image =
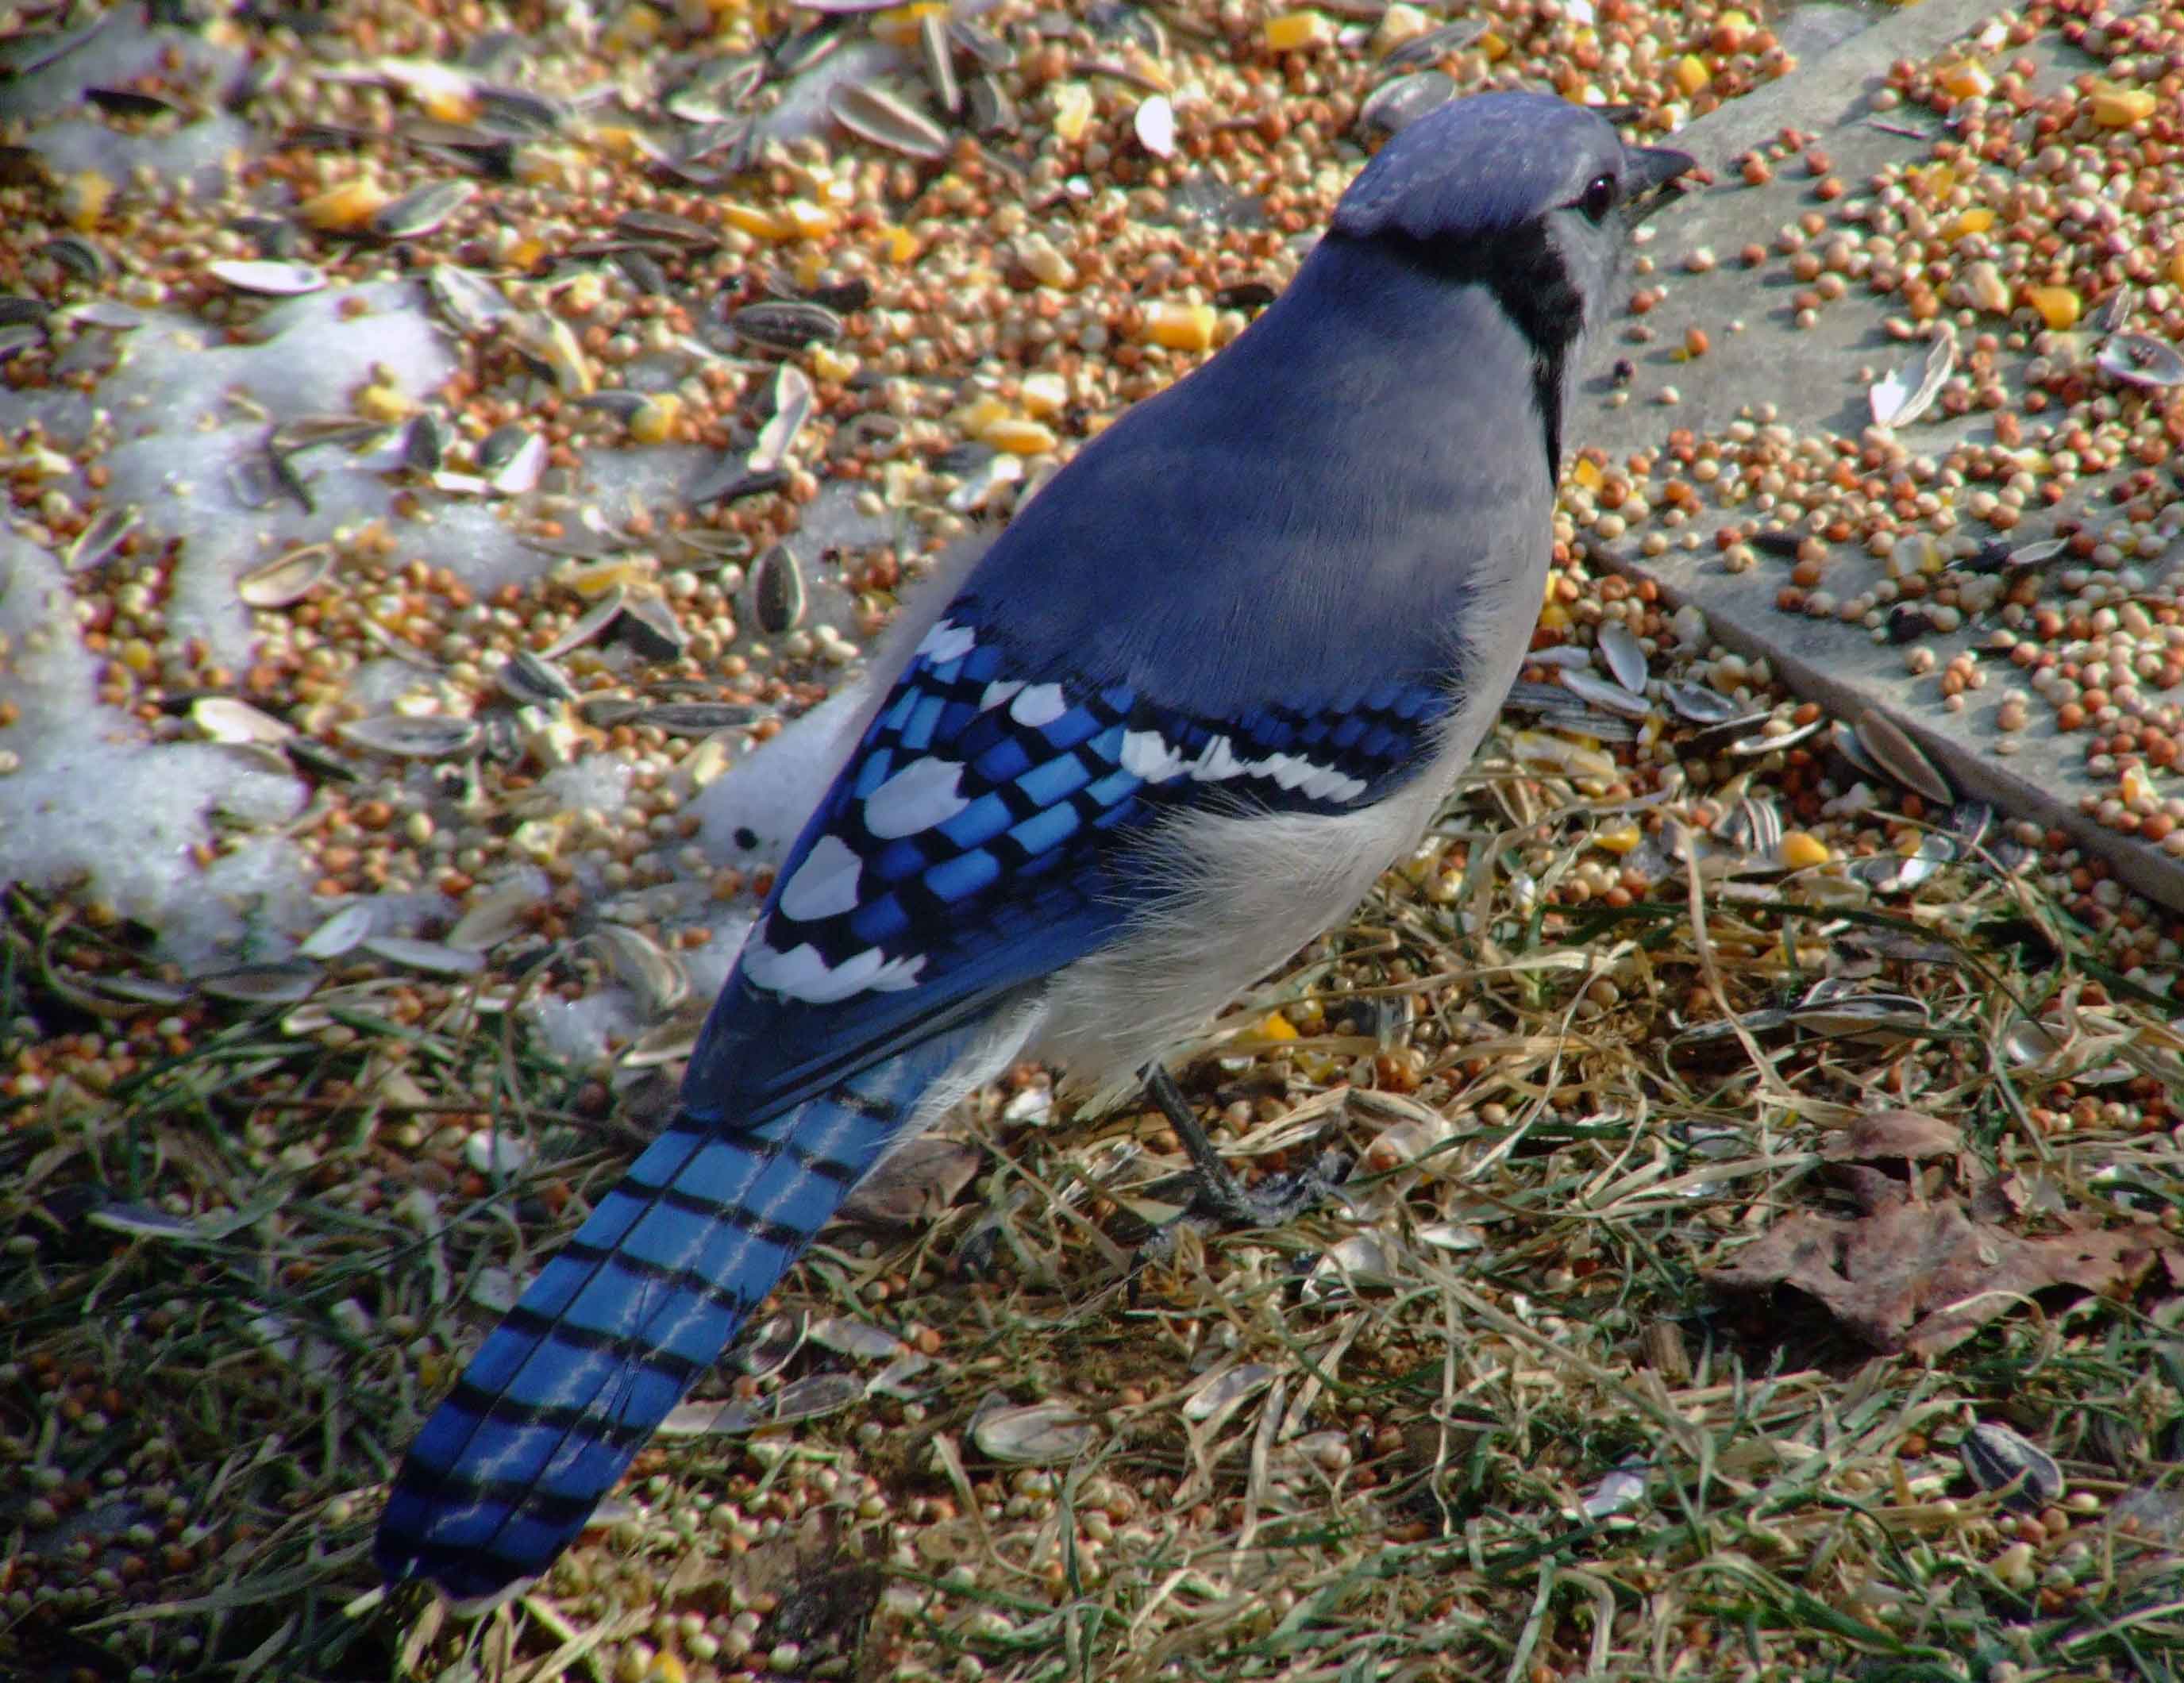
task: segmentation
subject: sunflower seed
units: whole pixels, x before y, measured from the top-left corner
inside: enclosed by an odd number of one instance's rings
[[[450,264],[437,264],[426,272],[426,284],[433,301],[458,330],[465,332],[482,332],[513,318],[516,311],[496,283],[471,270]]]
[[[649,242],[694,250],[716,248],[721,242],[719,232],[702,223],[669,212],[636,208],[617,216],[614,226],[617,233]]]
[[[2184,357],[2169,343],[2143,333],[2118,333],[2103,346],[2096,359],[2098,365],[2113,377],[2124,382],[2153,389],[2166,389],[2184,386]]]
[[[777,78],[784,81],[794,79],[838,51],[846,38],[840,26],[830,18],[788,38],[774,53],[773,65]]]
[[[649,1017],[671,1011],[689,995],[689,981],[682,963],[638,931],[617,923],[599,924],[589,939],[607,958],[621,981],[638,995]]]
[[[953,19],[947,26],[952,42],[985,72],[1001,73],[1013,68],[1017,59],[1015,51],[1005,39],[968,19]]]
[[[87,237],[72,233],[58,236],[49,240],[40,248],[41,254],[65,270],[72,278],[86,284],[97,285],[109,278],[113,267],[101,248]]]
[[[42,326],[30,322],[14,322],[0,326],[0,362],[45,343],[48,337]]]
[[[766,299],[737,309],[727,319],[738,337],[764,348],[788,352],[797,351],[814,343],[831,343],[839,337],[844,327],[841,317],[824,306],[802,300]]]
[[[1596,636],[1598,651],[1614,679],[1627,690],[1642,695],[1648,680],[1646,656],[1635,635],[1619,621],[1603,621]]]
[[[2060,1498],[2067,1485],[2058,1463],[2053,1457],[2008,1427],[1983,1422],[1974,1426],[1960,1444],[1959,1453],[1968,1474],[1982,1490],[1990,1493],[2008,1491],[2003,1505],[2021,1513],[2035,1513]]]
[[[1855,724],[1856,738],[1876,766],[1894,782],[1945,806],[1953,804],[1956,794],[1948,782],[1902,729],[1877,711],[1868,710]]]
[[[757,561],[753,579],[754,617],[762,633],[772,637],[783,634],[800,622],[807,606],[807,594],[798,559],[784,542],[770,546]]]
[[[1204,1381],[1185,1399],[1179,1411],[1184,1419],[1196,1423],[1228,1413],[1252,1396],[1268,1388],[1279,1371],[1270,1363],[1254,1363],[1241,1364],[1211,1376]]]
[[[596,382],[587,359],[568,324],[560,318],[526,312],[509,317],[503,328],[510,342],[529,361],[542,371],[565,395],[586,395],[595,390]]]
[[[601,636],[621,615],[627,597],[624,587],[617,583],[605,590],[596,603],[543,650],[538,651],[543,660],[555,660]]]
[[[544,437],[535,432],[521,435],[511,453],[492,471],[488,482],[493,492],[504,496],[521,496],[536,488],[546,467],[549,452]]]
[[[246,966],[200,978],[197,983],[198,992],[243,1004],[293,1005],[308,997],[317,987],[323,973],[316,966],[304,963]]]
[[[371,933],[376,916],[375,906],[370,900],[359,900],[330,917],[298,945],[298,956],[311,960],[328,960],[343,956],[355,948]]]
[[[266,259],[217,259],[206,265],[206,273],[235,290],[268,296],[289,297],[310,293],[322,289],[328,282],[321,271],[307,264]]]
[[[465,180],[453,179],[425,184],[388,202],[371,215],[368,226],[371,233],[384,240],[397,240],[424,237],[437,230],[476,194],[476,184]]]
[[[891,94],[869,84],[843,81],[828,92],[827,108],[835,120],[855,137],[903,155],[933,161],[944,160],[951,150],[946,133],[931,120]]]
[[[665,110],[682,121],[702,125],[716,125],[729,120],[758,91],[765,81],[767,61],[757,53],[722,55],[699,66],[662,101]]]
[[[1488,25],[1484,20],[1471,19],[1442,25],[1403,41],[1389,52],[1383,61],[1384,67],[1391,69],[1412,64],[1426,65],[1468,48],[1487,31]]]
[[[140,521],[140,511],[132,505],[101,510],[70,544],[64,559],[64,570],[71,574],[92,571],[109,560]]]
[[[952,47],[944,12],[938,10],[921,14],[917,25],[922,65],[937,104],[951,114],[959,113],[962,108],[962,92],[955,73],[952,59]]]
[[[2133,313],[2137,304],[2137,290],[2127,283],[2117,287],[2103,301],[2094,315],[2093,326],[2096,332],[2112,335],[2119,332]]]
[[[1957,356],[1955,324],[1942,317],[1930,324],[1928,333],[1932,343],[1922,362],[1915,370],[1908,368],[1892,373],[1875,385],[1868,393],[1871,414],[1875,425],[1892,429],[1911,426],[1930,407],[1953,371]]]
[[[477,950],[405,937],[374,934],[359,943],[361,949],[391,963],[429,974],[453,976],[478,973],[485,967],[484,955]]]
[[[1703,726],[1721,726],[1743,718],[1748,710],[1733,699],[1708,686],[1684,680],[1671,680],[1663,684],[1663,694],[1671,708],[1685,721]]]
[[[631,597],[624,603],[617,629],[622,639],[644,658],[655,660],[677,660],[688,646],[688,636],[668,604],[658,596],[641,595]]]
[[[577,691],[558,666],[528,650],[517,648],[499,670],[496,677],[502,690],[521,705],[555,707],[577,699]]]
[[[237,595],[245,605],[256,608],[272,609],[293,605],[330,575],[334,566],[335,554],[330,543],[316,543],[298,547],[240,575],[236,581]]]
[[[1849,1036],[1877,1033],[1914,1034],[1928,1027],[1930,1017],[1925,1005],[1914,996],[1879,993],[1857,994],[1847,991],[1852,984],[1831,978],[1817,984],[1788,1014],[1790,1020],[1813,1032],[1830,1035]]]
[[[1174,156],[1177,146],[1177,123],[1173,103],[1166,94],[1156,93],[1140,102],[1133,115],[1133,131],[1139,143],[1150,155],[1164,159]]]
[[[777,371],[773,386],[773,413],[760,428],[745,465],[752,473],[765,474],[778,469],[789,454],[812,410],[815,394],[811,382],[800,368],[791,363],[783,363]]]
[[[421,411],[412,418],[404,437],[403,456],[404,466],[413,471],[431,475],[442,466],[448,439],[446,426],[435,412],[428,410]]]
[[[432,759],[451,758],[466,753],[476,744],[479,731],[476,721],[432,715],[387,714],[341,723],[337,729],[344,738],[359,747],[395,757]]]
[[[633,716],[636,723],[654,727],[672,736],[702,737],[716,731],[750,725],[761,715],[757,707],[734,703],[689,701],[665,703],[645,708]]]
[[[966,89],[969,125],[974,133],[983,137],[1012,135],[1021,128],[1021,120],[1015,103],[1000,83],[990,74],[974,76]]]
[[[1018,1407],[1001,1407],[982,1413],[972,1429],[972,1440],[981,1452],[995,1461],[1027,1465],[1056,1463],[1071,1460],[1089,1447],[1098,1436],[1097,1428],[1076,1407],[1066,1402],[1048,1402]]]
[[[1728,744],[1726,752],[1741,757],[1756,757],[1784,751],[1804,743],[1827,728],[1827,722],[1817,719],[1802,727],[1788,726],[1779,730],[1770,728],[1779,722],[1770,716],[1758,732],[1738,736]]]
[[[521,933],[528,925],[529,914],[541,903],[536,883],[526,873],[519,872],[499,883],[478,897],[446,933],[446,943],[452,947],[484,952]]]
[[[1653,708],[1643,695],[1635,694],[1619,683],[1603,679],[1590,672],[1573,670],[1563,672],[1561,687],[1593,707],[1634,719],[1650,717]]]
[[[281,745],[295,736],[292,727],[237,699],[223,696],[203,696],[191,705],[190,719],[210,740],[233,745]]]
[[[672,542],[690,551],[699,566],[721,566],[749,560],[753,551],[753,541],[744,533],[705,527],[692,527],[670,533]]]
[[[1456,91],[1452,80],[1435,69],[1396,77],[1381,84],[1360,104],[1355,125],[1357,129],[1393,136],[1452,98]]]
[[[733,1435],[815,1418],[848,1407],[864,1398],[866,1382],[851,1374],[822,1374],[794,1380],[771,1396],[722,1403],[702,1402],[678,1404],[657,1430],[663,1436],[702,1434]]]
[[[42,324],[51,312],[42,298],[19,294],[0,294],[0,326],[34,325]]]
[[[807,1330],[808,1341],[822,1348],[859,1361],[889,1361],[906,1353],[908,1347],[901,1340],[879,1328],[845,1317],[827,1317],[811,1321]]]

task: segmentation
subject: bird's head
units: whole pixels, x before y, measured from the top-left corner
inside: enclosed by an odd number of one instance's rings
[[[1401,130],[1363,169],[1338,203],[1324,246],[1344,254],[1349,273],[1403,273],[1406,285],[1490,294],[1529,350],[1534,391],[1551,476],[1559,472],[1562,421],[1582,339],[1604,320],[1633,229],[1696,161],[1679,150],[1627,147],[1602,114],[1550,96],[1500,91],[1451,102]]]
[[[1604,115],[1554,97],[1498,91],[1452,102],[1406,127],[1370,161],[1343,196],[1330,225],[1334,235],[1398,248],[1417,264],[1456,280],[1537,292],[1544,279],[1563,306],[1576,304],[1587,326],[1599,320],[1635,225],[1663,201],[1665,189],[1696,165],[1688,154],[1668,148],[1627,147]]]

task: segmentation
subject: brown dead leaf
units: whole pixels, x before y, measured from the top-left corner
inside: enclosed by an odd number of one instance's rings
[[[1821,1147],[1821,1155],[1830,1162],[1868,1162],[1878,1159],[1902,1159],[1914,1162],[1953,1155],[1962,1147],[1962,1131],[1954,1124],[1925,1113],[1905,1109],[1889,1109],[1866,1113],[1829,1136]]]
[[[1858,1187],[1866,1212],[1848,1220],[1800,1212],[1780,1222],[1725,1268],[1705,1271],[1710,1285],[1752,1292],[1787,1285],[1817,1299],[1838,1321],[1881,1351],[1931,1357],[1952,1348],[2008,1310],[2017,1299],[2060,1285],[2091,1292],[2134,1287],[2171,1246],[2158,1231],[2139,1229],[2073,1233],[2029,1239],[1973,1218],[1954,1198],[1930,1204],[1913,1201],[1866,1182]]]
[[[843,1219],[884,1226],[908,1226],[936,1218],[944,1212],[977,1172],[983,1157],[977,1148],[960,1141],[922,1135],[889,1155],[848,1198],[840,1212]]]

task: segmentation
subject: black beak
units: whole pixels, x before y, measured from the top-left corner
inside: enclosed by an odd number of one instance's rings
[[[1671,199],[1665,189],[1698,166],[1696,159],[1687,153],[1670,148],[1638,148],[1630,153],[1624,193],[1634,222],[1644,219]]]

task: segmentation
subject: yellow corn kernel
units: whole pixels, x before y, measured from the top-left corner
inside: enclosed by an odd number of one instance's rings
[[[1567,630],[1571,626],[1571,618],[1565,606],[1558,602],[1549,602],[1540,610],[1536,624],[1544,628],[1557,631]]]
[[[916,256],[919,248],[916,237],[900,225],[883,225],[877,230],[877,242],[881,254],[889,261],[897,265],[907,265]]]
[[[1055,109],[1054,131],[1063,142],[1074,143],[1082,137],[1094,114],[1095,103],[1091,89],[1084,83],[1071,81],[1056,83],[1052,91]]]
[[[543,240],[532,237],[526,237],[516,241],[504,255],[507,265],[518,270],[528,270],[536,267],[547,256],[547,248]]]
[[[1059,414],[1066,406],[1067,400],[1067,384],[1062,376],[1050,371],[1027,376],[1022,382],[1022,399],[1026,412],[1035,419],[1045,420]]]
[[[611,52],[642,48],[656,42],[665,31],[666,20],[655,8],[640,0],[622,8],[601,37],[603,46]]]
[[[1489,31],[1479,37],[1476,44],[1476,50],[1490,63],[1495,63],[1507,56],[1512,49],[1509,42],[1496,31]]]
[[[2157,107],[2156,96],[2148,90],[2103,87],[2094,92],[2091,103],[2092,114],[2097,125],[2108,128],[2126,128],[2152,117]]]
[[[1684,96],[1689,98],[1697,94],[1711,83],[1711,74],[1704,62],[1696,55],[1687,53],[1678,59],[1671,68],[1674,81]]]
[[[1994,226],[1995,213],[1987,207],[1972,207],[1964,210],[1951,221],[1945,231],[1946,238],[1958,240],[1970,235],[1987,232]]]
[[[415,406],[398,388],[387,382],[376,381],[358,390],[354,401],[354,412],[362,418],[390,424],[408,418]]]
[[[452,125],[463,125],[474,121],[479,114],[480,105],[474,95],[453,88],[430,88],[421,95],[420,103],[425,113],[433,120]]]
[[[647,150],[647,140],[634,129],[626,125],[609,124],[596,124],[587,131],[586,137],[593,147],[604,155],[618,161],[632,161],[644,159]]]
[[[2125,803],[2133,805],[2153,799],[2155,792],[2152,780],[2141,766],[2134,764],[2125,770],[2120,778],[2120,793]]]
[[[1572,471],[1572,479],[1580,488],[1591,491],[1596,491],[1603,482],[1603,476],[1599,466],[1589,458],[1580,458]]]
[[[1400,0],[1394,0],[1383,14],[1372,38],[1372,47],[1376,55],[1384,57],[1402,43],[1426,32],[1433,25],[1430,19],[1418,8]]]
[[[974,439],[983,439],[988,429],[1009,418],[1011,411],[999,398],[986,394],[955,411],[950,418],[967,436]]]
[[[2184,245],[2181,245],[2169,255],[2167,271],[2170,281],[2179,286],[2184,286]]]
[[[856,356],[823,344],[814,348],[810,359],[812,373],[819,379],[837,383],[845,382],[855,376],[861,365]]]
[[[2082,301],[2076,290],[2065,287],[2037,286],[2026,287],[2024,294],[2025,301],[2035,309],[2048,328],[2058,331],[2066,330],[2076,323],[2081,315]]]
[[[142,638],[131,638],[122,644],[119,652],[122,663],[131,671],[140,675],[152,671],[157,663],[155,652],[148,643]]]
[[[644,1683],[687,1683],[688,1671],[684,1663],[676,1654],[663,1652],[655,1657],[645,1675]]]
[[[575,566],[560,577],[568,588],[578,596],[589,599],[600,597],[616,587],[627,588],[640,582],[638,571],[627,562],[614,561]]]
[[[645,403],[631,415],[627,426],[633,441],[644,444],[661,443],[672,436],[682,407],[681,399],[672,393],[659,393],[649,398]]]
[[[917,3],[894,7],[873,14],[869,25],[872,34],[899,47],[910,47],[916,43],[921,20],[928,14],[945,18],[950,8],[938,0],[917,0]]]
[[[1266,1041],[1282,1042],[1294,1040],[1299,1038],[1299,1031],[1279,1010],[1270,1012],[1256,1025],[1256,1033],[1258,1038]]]
[[[1333,39],[1333,31],[1327,19],[1318,12],[1301,10],[1284,14],[1270,20],[1264,27],[1263,40],[1268,50],[1278,53],[1312,49],[1323,46]]]
[[[387,202],[390,195],[376,182],[362,176],[334,186],[305,200],[298,211],[302,219],[311,226],[326,231],[346,231],[360,227]]]
[[[1834,856],[1826,844],[1808,833],[1802,831],[1790,831],[1784,835],[1780,845],[1779,855],[1784,865],[1793,869],[1808,868],[1828,863]]]
[[[729,226],[757,238],[772,241],[787,238],[792,231],[783,218],[776,212],[767,208],[724,201],[720,207],[722,217]]]
[[[1594,839],[1597,844],[1618,855],[1625,855],[1635,850],[1642,841],[1642,831],[1635,823],[1626,823],[1598,832]]]
[[[779,220],[788,232],[777,237],[816,238],[833,231],[839,226],[841,218],[838,211],[808,199],[791,198],[780,208]]]
[[[114,182],[97,170],[85,170],[69,176],[59,193],[61,214],[70,227],[79,231],[87,231],[98,225],[114,191]]]
[[[1043,423],[1019,416],[1007,416],[986,426],[980,435],[982,441],[1006,452],[1020,455],[1035,455],[1052,451],[1058,442],[1056,433]]]
[[[1145,312],[1144,337],[1154,343],[1169,349],[1198,352],[1212,348],[1217,315],[1212,305],[1162,301],[1149,305]]]
[[[1991,93],[1994,86],[1993,79],[1981,64],[1968,60],[1960,60],[1942,69],[1936,76],[1937,84],[1943,91],[1958,98],[1983,98]]]

